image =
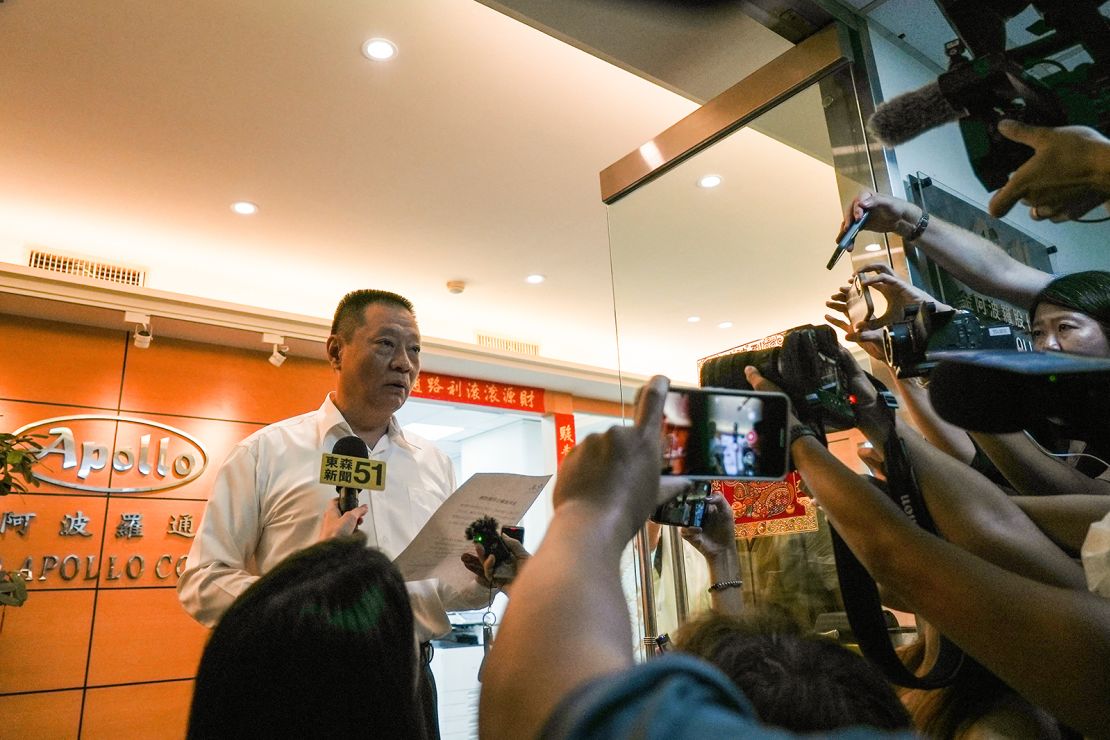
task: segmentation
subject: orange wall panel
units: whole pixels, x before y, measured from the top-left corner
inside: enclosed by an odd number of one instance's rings
[[[121,423],[119,429],[121,442],[126,433],[130,439],[125,443],[138,450],[137,434],[151,433],[149,460],[150,471],[144,474],[137,464],[125,471],[112,470],[111,485],[112,489],[145,488],[155,485],[171,485],[175,482],[186,481],[172,487],[141,493],[146,498],[184,498],[207,500],[218,470],[234,445],[262,427],[262,425],[199,418],[164,416],[138,412],[125,415],[163,424],[188,435],[199,442],[203,450],[203,471],[198,477],[182,476],[175,467],[176,457],[196,449],[179,435],[156,427],[141,427],[137,424]],[[169,440],[166,446],[165,475],[160,474],[157,467],[158,447],[162,438]]]
[[[53,451],[46,454],[35,470],[37,476],[93,488],[104,488],[108,487],[111,468],[110,457],[116,434],[115,411],[111,410],[20,402],[0,401],[0,429],[9,433],[30,424],[37,425],[23,433],[47,435],[37,441]],[[74,489],[41,479],[40,485],[28,487],[35,493],[75,493]],[[69,418],[82,416],[98,417],[93,419]],[[57,434],[49,434],[52,429],[59,430]],[[106,448],[98,453],[94,447]],[[88,445],[88,461],[84,458]],[[66,454],[67,445],[70,455]]]
[[[165,339],[149,350],[130,352],[124,377],[121,409],[152,414],[169,414],[228,420],[267,423],[315,409],[322,403],[324,395],[333,388],[333,373],[326,362],[291,356],[281,368],[275,367],[267,362],[268,353]]]
[[[0,697],[0,738],[22,738],[26,740],[77,740],[81,714],[82,690],[26,694]]]
[[[30,589],[95,588],[101,544],[104,538],[107,500],[104,496],[73,496],[26,494],[13,494],[0,499],[0,523],[6,513],[24,514],[33,513],[25,536],[8,526],[0,536],[0,569],[12,571],[22,569],[28,557],[32,559]]]
[[[118,740],[123,737],[129,740],[178,740],[185,736],[193,688],[193,681],[176,681],[164,683],[92,689],[87,692],[82,729],[82,740]]]
[[[119,383],[127,344],[127,332],[85,327],[76,328],[65,324],[0,314],[0,334],[3,338],[4,362],[0,370],[0,398],[115,409],[118,402]]]
[[[20,607],[4,607],[0,629],[0,693],[19,692],[81,687],[84,683],[95,592],[90,590],[44,591],[30,594],[28,600]]]
[[[209,631],[187,615],[178,601],[175,588],[148,588],[144,589],[102,589],[99,593],[89,667],[88,685],[99,685],[190,678],[195,674]]]
[[[110,588],[145,586],[176,586],[178,579],[175,569],[180,559],[187,555],[193,539],[185,534],[196,534],[206,505],[203,501],[131,498],[113,496],[110,500],[107,517],[108,526],[99,575],[99,586]],[[142,530],[142,536],[127,536],[132,530],[124,521],[122,514],[139,514]],[[182,534],[170,533],[171,525],[175,531]]]

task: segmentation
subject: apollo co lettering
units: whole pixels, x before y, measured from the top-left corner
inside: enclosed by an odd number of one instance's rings
[[[56,455],[61,461],[61,472],[70,474],[65,476],[36,472],[36,477],[45,482],[72,489],[106,493],[146,493],[176,487],[198,478],[207,466],[208,456],[202,443],[184,431],[155,421],[120,415],[97,415],[85,414],[50,418],[32,423],[15,430],[15,434],[44,434],[49,437],[35,456],[41,461],[47,461]],[[71,427],[66,422],[88,420],[117,422],[116,445],[109,455],[109,446],[98,441],[77,440]],[[134,470],[140,475],[140,485],[115,486],[94,486],[84,482],[92,472],[105,469],[109,465],[119,474]]]

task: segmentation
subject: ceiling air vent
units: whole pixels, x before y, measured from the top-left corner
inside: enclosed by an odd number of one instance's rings
[[[112,264],[92,259],[62,255],[33,248],[30,253],[29,266],[36,269],[84,277],[111,283],[142,287],[145,282],[146,272],[140,269]]]
[[[533,356],[539,356],[539,344],[513,339],[499,337],[482,333],[478,333],[477,337],[479,346],[487,348]]]

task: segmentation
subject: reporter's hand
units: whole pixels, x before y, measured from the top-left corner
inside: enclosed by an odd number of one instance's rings
[[[911,203],[888,196],[862,191],[852,202],[846,212],[838,239],[844,234],[851,222],[860,219],[865,210],[871,214],[864,230],[881,233],[894,232],[904,237],[912,233],[922,215],[921,208]]]
[[[1049,219],[1056,222],[1079,218],[1110,198],[1110,141],[1095,130],[1086,126],[1041,127],[1005,119],[999,123],[998,130],[1005,137],[1033,148],[1035,154],[1011,175],[1008,181],[992,198],[989,205],[990,214],[997,217],[1005,216],[1019,200],[1030,206],[1030,215],[1035,220]]]
[[[855,410],[858,422],[857,426],[872,443],[881,448],[893,430],[891,416],[885,408],[881,406],[876,388],[848,350],[843,347],[838,347],[838,363],[847,379],[850,393],[856,396]]]
[[[707,498],[702,527],[685,527],[680,529],[681,536],[695,548],[707,561],[711,561],[735,546],[735,532],[733,512],[725,497],[719,492]]]
[[[353,534],[355,530],[362,522],[364,517],[368,512],[368,506],[364,504],[340,515],[339,506],[340,497],[336,497],[325,509],[322,518],[318,541],[323,541],[337,536]]]
[[[475,553],[462,553],[461,560],[463,565],[475,575],[478,583],[487,588],[503,588],[509,584],[518,576],[527,560],[533,557],[519,541],[504,534],[500,534],[501,539],[508,549],[512,557],[510,561],[495,567],[495,557],[491,554],[487,555],[482,545],[475,543]]]
[[[662,411],[669,382],[664,376],[655,376],[642,388],[637,396],[634,425],[630,427],[614,427],[601,434],[592,434],[575,447],[561,466],[553,496],[556,517],[564,507],[585,510],[588,516],[595,520],[595,535],[600,531],[605,533],[623,546],[644,523],[656,506],[675,493],[660,487]],[[584,531],[583,536],[592,536]]]
[[[860,344],[872,356],[883,361],[881,328],[904,319],[905,308],[910,305],[933,302],[939,311],[951,310],[950,306],[939,301],[923,290],[902,279],[886,263],[872,263],[858,269],[862,284],[877,291],[886,301],[887,307],[882,315],[854,326],[843,320],[828,314],[824,317],[830,324],[845,331],[847,338]],[[847,300],[851,286],[843,286],[826,301],[826,306],[847,316]]]

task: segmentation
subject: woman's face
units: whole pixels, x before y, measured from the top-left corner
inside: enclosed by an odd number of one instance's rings
[[[1110,357],[1110,343],[1098,322],[1086,314],[1049,303],[1042,303],[1037,307],[1032,326],[1032,336],[1034,348],[1039,351],[1058,351],[1089,356]]]

